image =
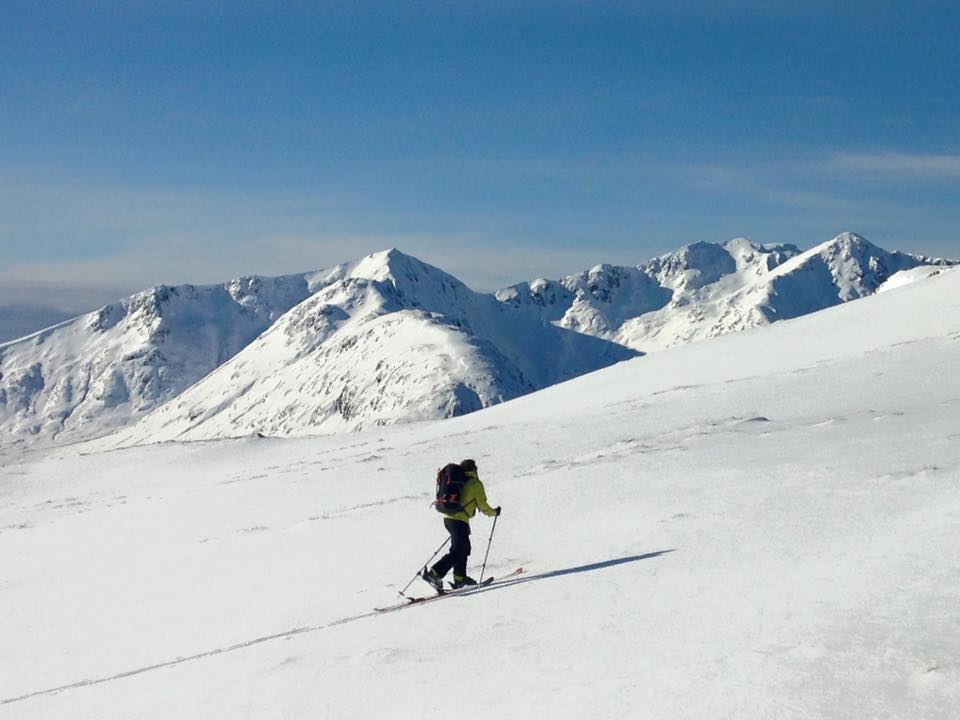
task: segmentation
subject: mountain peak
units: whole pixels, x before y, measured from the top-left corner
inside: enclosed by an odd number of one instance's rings
[[[463,285],[459,281],[441,270],[395,248],[389,248],[368,255],[358,260],[339,265],[328,272],[323,279],[324,283],[334,282],[338,280],[357,279],[391,283],[400,290],[400,285],[410,282],[418,283],[423,279],[429,277],[437,281]]]
[[[808,252],[812,254],[820,254],[824,252],[851,254],[856,252],[873,251],[886,252],[857,233],[847,231],[839,234],[833,238],[813,248]]]
[[[390,270],[419,263],[419,260],[402,252],[394,246],[387,249],[375,252],[368,255],[355,262],[355,266],[357,270],[362,269],[367,272],[374,273]]]
[[[769,287],[770,299],[764,311],[770,318],[785,319],[794,317],[872,294],[895,273],[928,263],[927,259],[906,253],[885,251],[854,232],[843,232],[831,239],[804,252],[778,267],[772,275]]]
[[[852,242],[868,242],[865,238],[857,233],[850,231],[845,231],[838,234],[834,239],[835,241]]]
[[[331,286],[335,283],[366,282],[375,284],[393,300],[399,301],[401,305],[441,312],[449,308],[451,302],[460,303],[467,299],[475,299],[476,294],[459,280],[443,271],[395,248],[391,248],[365,256],[358,260],[340,265],[325,273],[314,277],[311,284],[315,287]]]

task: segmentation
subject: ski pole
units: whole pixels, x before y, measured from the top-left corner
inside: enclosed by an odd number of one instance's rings
[[[451,538],[448,536],[444,541],[424,564],[424,569],[436,556],[450,542]],[[420,572],[417,572],[414,576],[400,592],[399,590],[399,595],[404,596],[406,591],[413,582],[420,576]]]
[[[499,514],[494,517],[494,521],[491,530],[486,551],[478,585],[482,585],[486,565],[492,539],[496,526]]]

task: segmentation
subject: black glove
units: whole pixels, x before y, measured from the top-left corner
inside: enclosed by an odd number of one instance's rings
[[[501,506],[497,506],[495,509],[495,515],[498,516],[501,514]]]

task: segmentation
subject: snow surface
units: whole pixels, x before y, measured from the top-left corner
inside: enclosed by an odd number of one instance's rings
[[[939,266],[923,265],[918,267],[898,272],[888,278],[877,290],[877,292],[886,292],[907,285],[911,283],[931,277],[944,271],[944,267]]]
[[[641,357],[464,417],[311,439],[255,439],[158,445],[95,454],[76,446],[0,469],[0,634],[8,651],[0,658],[0,713],[5,718],[310,718],[540,717],[953,719],[960,704],[960,568],[955,547],[960,523],[960,271],[951,270],[896,290],[793,320]],[[489,573],[527,567],[526,576],[482,592],[377,616],[370,609],[388,603],[444,537],[439,518],[428,506],[436,466],[466,456],[476,458],[491,501],[504,507],[490,551]],[[491,521],[474,520],[472,571],[478,573]]]

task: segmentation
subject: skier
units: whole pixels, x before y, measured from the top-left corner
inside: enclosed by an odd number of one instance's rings
[[[471,552],[469,520],[475,515],[477,507],[486,515],[492,517],[501,515],[501,507],[492,508],[488,503],[484,487],[479,478],[476,462],[470,458],[460,462],[460,467],[468,477],[460,496],[461,511],[445,515],[444,525],[451,538],[451,544],[448,552],[432,568],[423,570],[421,577],[439,592],[443,591],[443,578],[452,567],[454,571],[453,589],[477,584],[475,580],[466,574],[467,559]]]

